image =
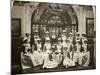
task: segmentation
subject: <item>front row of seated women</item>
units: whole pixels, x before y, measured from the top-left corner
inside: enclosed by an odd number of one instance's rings
[[[42,43],[40,37],[37,41],[37,44],[32,46],[31,48],[30,44],[27,39],[25,41],[24,39],[23,47],[23,51],[21,53],[21,61],[23,69],[28,68],[39,66],[42,66],[42,68],[55,68],[59,66],[61,63],[62,65],[62,66],[66,68],[70,67],[83,66],[88,66],[90,61],[90,52],[88,50],[87,40],[84,40],[84,42],[82,45],[81,42],[82,41],[78,40],[77,39],[76,44],[71,42],[67,39],[67,40],[62,42],[61,38],[58,38],[58,42],[54,45],[52,45],[50,39],[48,39],[46,40],[44,46],[43,44],[43,49],[42,47]],[[36,48],[33,47],[37,46],[36,47]]]

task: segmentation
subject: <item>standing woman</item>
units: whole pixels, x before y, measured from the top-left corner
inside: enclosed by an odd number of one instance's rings
[[[56,45],[57,50],[59,50],[59,52],[62,52],[62,39],[60,38],[58,38],[58,43]]]
[[[37,44],[37,39],[40,38],[39,35],[38,30],[35,30],[34,33],[33,40],[34,38],[33,42],[34,40],[34,44]]]
[[[45,33],[45,41],[48,39],[50,39],[49,32],[47,30]]]
[[[50,50],[51,48],[51,43],[49,38],[47,38],[43,47],[43,51],[45,54],[45,52]]]
[[[83,50],[82,63],[83,66],[88,66],[90,63],[90,54],[89,47],[87,43],[87,40],[84,40],[83,45],[82,43]]]
[[[31,49],[29,41],[26,39],[23,41],[23,43],[21,55],[21,60],[22,68],[25,69],[33,67],[33,66],[30,55],[32,54],[31,51]]]
[[[53,45],[55,45],[57,41],[57,36],[55,32],[53,30],[51,37],[52,46]]]
[[[32,55],[31,56],[32,62],[35,67],[37,66],[41,66],[43,63],[43,55],[42,48],[41,39],[39,39],[41,38],[37,39],[36,50],[34,50]]]
[[[82,42],[83,44],[85,39],[86,40],[87,40],[87,36],[86,33],[83,33],[81,38]]]
[[[70,42],[71,44],[73,41],[73,35],[70,31],[68,39]]]
[[[66,34],[66,30],[63,30],[63,32],[61,36],[62,40],[62,42],[65,42],[67,39]]]
[[[77,40],[81,40],[81,38],[79,33],[78,31],[75,38],[76,42]]]
[[[70,39],[65,40],[67,41],[66,48],[67,46],[67,50],[70,56],[69,57],[72,61],[73,57],[73,50],[72,52],[73,41],[70,41]]]
[[[73,60],[76,64],[77,65],[81,66],[82,64],[82,48],[81,41],[79,40],[77,40],[76,45],[76,51],[75,51],[73,56]]]

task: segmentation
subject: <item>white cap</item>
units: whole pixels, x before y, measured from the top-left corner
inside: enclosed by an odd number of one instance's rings
[[[80,34],[78,31],[76,34]]]
[[[68,41],[70,41],[70,39],[65,40]]]
[[[34,30],[34,32],[38,32],[38,30]]]
[[[46,38],[46,41],[50,41],[50,38]]]
[[[68,33],[71,35],[72,35],[72,32]]]
[[[45,33],[49,33],[47,30]]]
[[[49,50],[47,50],[46,53],[50,54],[52,52]]]
[[[63,46],[63,47],[68,49],[68,47],[67,46]]]
[[[76,40],[76,42],[82,42],[80,40]]]
[[[86,34],[84,31],[82,34]]]
[[[66,30],[63,30],[63,32],[66,32]]]
[[[51,46],[51,48],[55,48],[55,46]]]
[[[61,40],[61,38],[58,38],[58,40]]]
[[[41,40],[39,37],[37,40]]]
[[[84,41],[89,41],[86,39],[84,39]]]

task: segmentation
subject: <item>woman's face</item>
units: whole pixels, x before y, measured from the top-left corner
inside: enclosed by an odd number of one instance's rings
[[[68,41],[67,39],[67,43],[70,43],[69,39]]]
[[[72,37],[71,33],[69,36],[70,37]]]
[[[87,46],[82,47],[84,48],[84,51],[87,51]]]
[[[28,50],[30,48],[27,46],[25,46],[25,50]]]
[[[63,32],[63,36],[64,35],[67,33]]]
[[[82,45],[78,45],[77,47],[77,51],[78,49],[80,52],[81,46]]]
[[[42,41],[38,40],[38,44],[42,43],[40,42]]]
[[[55,35],[55,32],[53,32],[52,35]]]
[[[37,36],[38,36],[38,33],[33,34]]]
[[[28,39],[26,42],[27,43],[29,43]]]
[[[51,52],[52,54],[55,50],[55,48],[52,48]]]
[[[83,36],[81,37],[84,39],[87,37]]]
[[[49,36],[48,32],[46,35],[47,36]]]
[[[58,40],[58,43],[61,43],[61,40]]]
[[[27,32],[26,37],[29,37],[29,34]]]
[[[50,43],[49,39],[48,41],[47,39],[46,43]]]
[[[67,49],[67,47],[64,47],[65,52]]]

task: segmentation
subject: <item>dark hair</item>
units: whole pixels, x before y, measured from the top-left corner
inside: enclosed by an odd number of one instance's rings
[[[26,35],[28,38],[29,34],[30,33],[25,33],[25,37]]]
[[[52,55],[50,53],[49,56],[50,61],[52,61]]]
[[[88,42],[89,41],[85,41],[83,42],[87,44]]]
[[[80,45],[82,45],[81,41],[76,42]]]
[[[32,50],[33,49],[28,49],[28,52],[33,53]]]
[[[76,34],[76,36],[80,36],[80,34]]]
[[[73,38],[72,44],[75,45],[76,43],[75,38]]]
[[[91,50],[90,49],[90,48],[87,44],[87,51]],[[84,52],[84,48],[82,46],[82,48]]]
[[[22,48],[21,52],[26,53],[25,50],[25,46],[22,46]],[[28,49],[27,51],[31,53],[32,53],[32,49]]]
[[[26,53],[25,50],[25,46],[22,46],[21,52]]]
[[[80,51],[80,52],[84,51],[84,50],[81,44],[78,44],[81,46]],[[77,46],[76,45],[76,49],[75,52],[77,50]]]
[[[82,34],[82,36],[87,37],[87,35],[86,34]]]
[[[84,50],[81,44],[81,47],[80,52],[83,52]]]
[[[26,39],[22,42],[24,43],[27,43],[28,39]]]

